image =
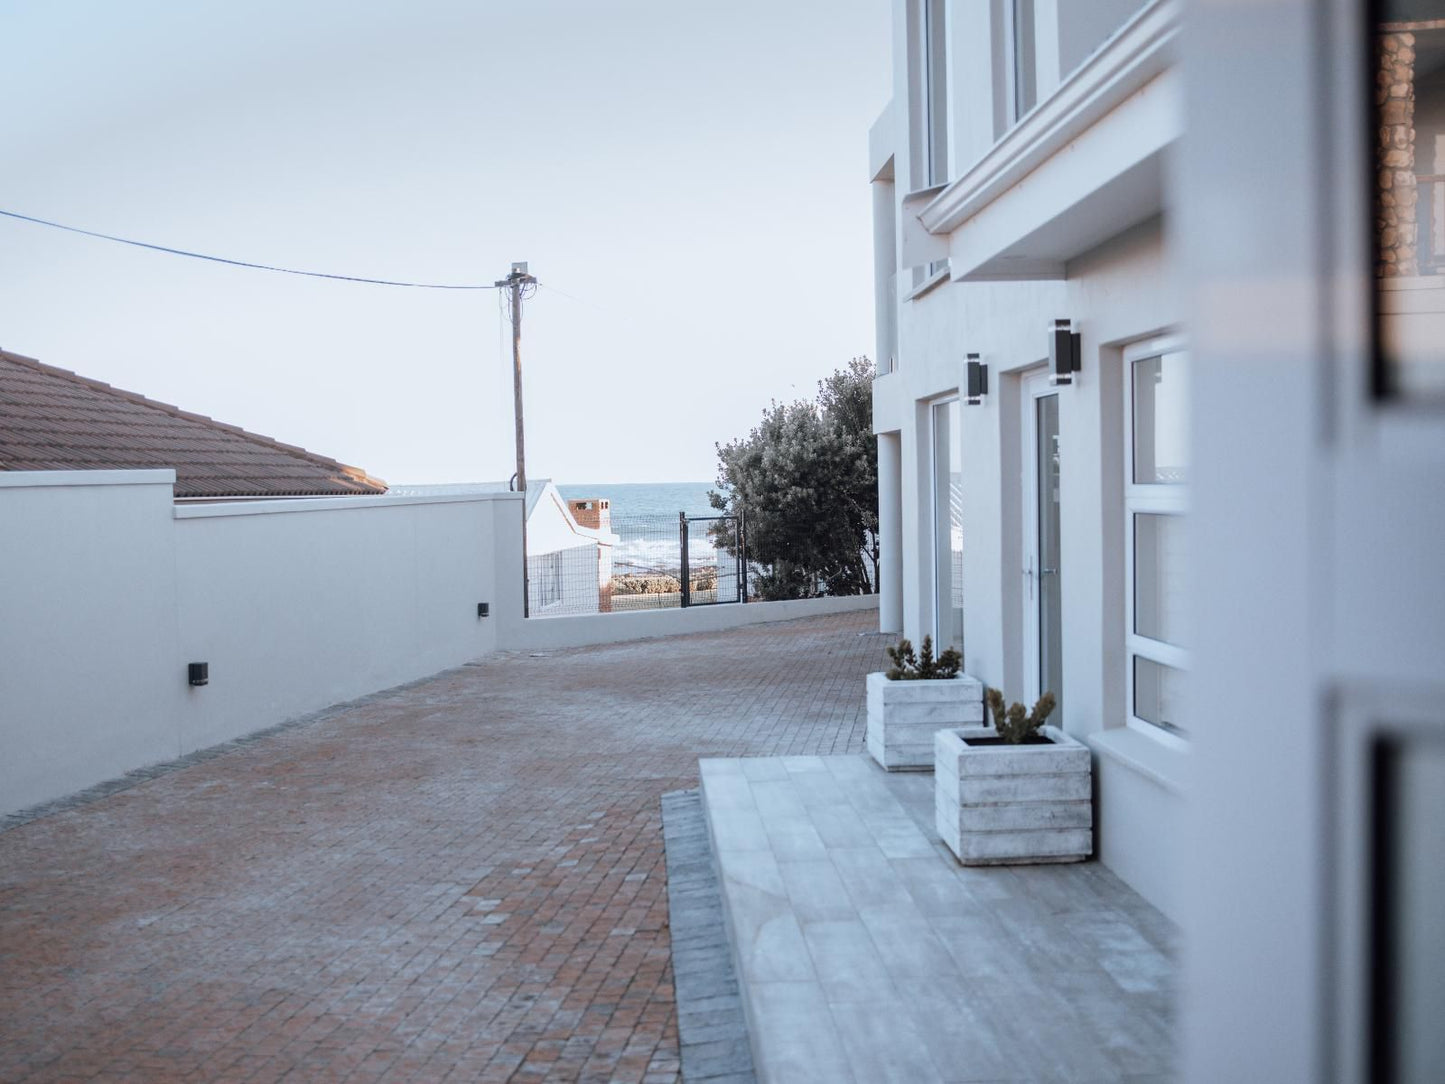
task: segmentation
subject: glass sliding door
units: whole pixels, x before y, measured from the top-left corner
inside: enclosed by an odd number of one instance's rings
[[[1036,421],[1036,455],[1035,459],[1037,510],[1036,566],[1038,587],[1039,632],[1039,692],[1052,691],[1060,705],[1063,699],[1060,498],[1059,402],[1057,393],[1038,397],[1035,401]]]
[[[959,400],[933,403],[931,410],[932,460],[934,603],[934,650],[941,651],[950,646],[963,651],[963,600],[962,473],[959,426]]]
[[[1053,693],[1061,709],[1064,701],[1063,676],[1061,482],[1059,396],[1044,372],[1024,378],[1022,399],[1023,507],[1021,570],[1023,574],[1023,627],[1024,697],[1031,702],[1047,691]],[[1063,718],[1059,709],[1055,721]]]

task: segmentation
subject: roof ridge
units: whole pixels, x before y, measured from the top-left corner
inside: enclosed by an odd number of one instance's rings
[[[198,414],[92,378],[86,377],[69,370],[42,362],[37,359],[0,348],[0,358],[54,376],[69,380],[131,401],[174,417],[208,425],[236,434],[250,441],[277,449],[292,457],[320,463],[339,470],[360,483],[379,486],[384,490],[388,487],[383,480],[371,476],[363,469],[279,440],[204,415]]]

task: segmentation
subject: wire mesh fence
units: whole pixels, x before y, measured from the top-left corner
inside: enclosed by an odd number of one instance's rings
[[[741,528],[736,517],[684,517],[677,515],[633,515],[613,517],[598,541],[543,550],[546,542],[529,543],[528,570],[529,612],[534,616],[556,616],[585,613],[602,613],[745,602],[745,586],[736,552],[741,539]]]
[[[610,524],[617,541],[613,548],[611,586],[612,611],[661,608],[742,601],[737,559],[725,549],[720,538],[714,538],[708,528],[724,520],[655,516],[618,516]],[[735,533],[726,534],[727,541],[735,541]]]

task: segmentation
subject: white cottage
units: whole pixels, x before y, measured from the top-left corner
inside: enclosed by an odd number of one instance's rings
[[[527,492],[526,538],[529,614],[536,617],[611,612],[612,549],[619,539],[611,530],[609,501],[604,498],[566,500],[550,479],[530,479]]]

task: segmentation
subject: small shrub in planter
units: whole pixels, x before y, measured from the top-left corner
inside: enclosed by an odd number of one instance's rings
[[[935,660],[931,637],[926,635],[923,640],[921,657],[915,655],[913,646],[907,638],[902,638],[897,646],[887,648],[886,653],[895,665],[885,673],[889,681],[907,680],[940,680],[955,678],[962,670],[962,655],[956,649],[949,647]]]
[[[990,688],[985,696],[994,720],[994,730],[954,729],[938,731],[935,737],[935,820],[940,836],[962,863],[972,865],[1079,861],[1092,853],[1091,756],[1085,747],[1056,727],[1044,725],[1055,706],[1055,697],[1046,692],[1030,711],[1018,703],[1007,706],[1000,691]]]
[[[1057,705],[1053,692],[1045,692],[1026,714],[1023,704],[1017,702],[1006,708],[1004,697],[1000,690],[991,687],[986,690],[985,701],[994,720],[995,744],[1047,744],[1049,740],[1039,734],[1044,722]],[[975,745],[985,739],[975,739]]]
[[[984,720],[981,683],[961,672],[962,656],[951,647],[935,658],[931,637],[925,637],[917,654],[907,638],[886,650],[892,665],[886,672],[874,672],[867,676],[867,743],[870,754],[886,770],[930,770],[933,766],[934,732],[941,728],[961,726],[981,727]]]

